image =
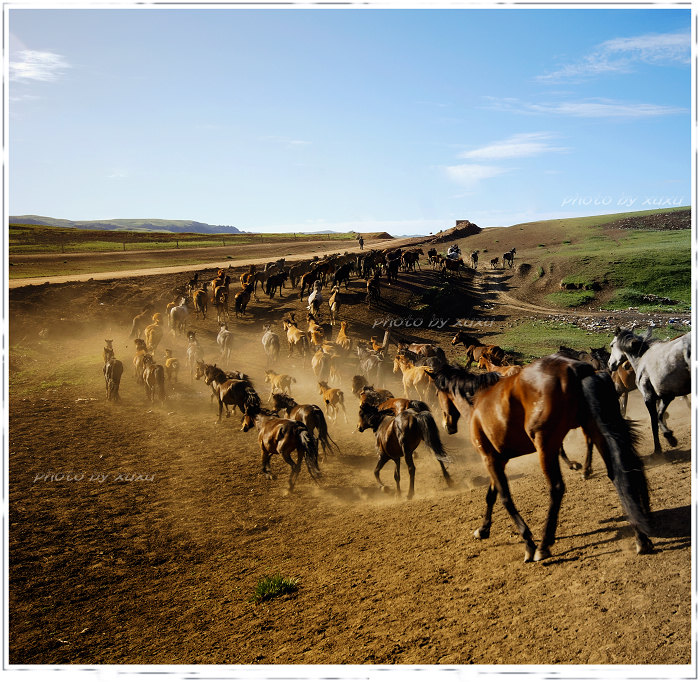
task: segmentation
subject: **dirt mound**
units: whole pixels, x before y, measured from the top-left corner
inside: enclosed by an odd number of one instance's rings
[[[628,217],[606,225],[609,228],[644,230],[674,230],[691,229],[691,209],[687,210]]]
[[[445,231],[441,231],[437,236],[430,241],[430,243],[440,243],[448,241],[452,241],[481,233],[483,229],[467,220],[459,220],[454,227]]]
[[[391,239],[395,238],[387,232],[380,232],[378,233],[371,233],[363,234],[363,239],[376,239],[380,240]]]

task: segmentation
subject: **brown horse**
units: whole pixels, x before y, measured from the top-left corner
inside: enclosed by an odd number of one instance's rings
[[[123,371],[123,363],[115,358],[114,352],[110,343],[109,347],[103,348],[103,354],[105,362],[103,369],[104,379],[105,377],[106,396],[107,400],[111,400],[116,401],[120,400],[119,391],[120,382]]]
[[[244,413],[249,409],[260,405],[260,399],[251,382],[246,378],[237,379],[228,377],[226,373],[215,365],[198,364],[197,370],[202,372],[206,384],[211,386],[218,403],[218,417],[217,422],[221,421],[224,404],[229,417],[229,406],[237,407]]]
[[[132,327],[129,336],[138,338],[148,324],[151,320],[152,311],[154,306],[151,304],[147,304],[138,315],[135,316],[132,321]]]
[[[254,288],[254,284],[247,284],[242,290],[235,294],[234,299],[235,316],[237,317],[245,315],[247,306]]]
[[[144,333],[147,348],[150,353],[154,353],[163,337],[164,329],[162,325],[162,315],[159,313],[155,313],[152,318],[154,322],[145,328]]]
[[[164,373],[164,368],[161,364],[156,364],[153,358],[150,354],[143,355],[143,381],[145,388],[147,398],[152,402],[160,401],[162,404],[165,400]]]
[[[439,463],[446,482],[451,486],[451,478],[445,466],[449,459],[441,441],[436,423],[429,411],[417,412],[411,409],[405,410],[395,414],[393,409],[381,410],[371,404],[365,403],[360,405],[358,427],[360,433],[369,427],[376,433],[376,445],[379,458],[373,474],[382,490],[387,490],[380,480],[380,471],[389,460],[393,460],[395,464],[396,495],[400,495],[400,459],[404,457],[409,473],[409,489],[407,497],[411,500],[414,495],[415,465],[412,455],[422,441],[434,453]]]
[[[455,346],[461,343],[467,348],[471,346],[478,346],[483,345],[481,341],[476,337],[471,335],[460,329],[456,333],[451,342],[451,345]]]
[[[292,491],[301,468],[302,460],[306,462],[307,468],[313,480],[317,482],[321,476],[321,472],[318,466],[318,444],[306,425],[297,420],[280,418],[273,412],[266,410],[258,405],[247,407],[244,417],[242,429],[245,433],[254,426],[258,429],[259,434],[258,438],[262,457],[262,471],[269,480],[275,478],[270,469],[270,461],[273,454],[280,454],[284,460],[291,468],[289,480],[289,491]],[[293,451],[297,451],[297,462],[291,456]]]
[[[468,419],[471,442],[481,455],[491,479],[486,498],[486,510],[481,527],[474,534],[477,539],[489,538],[493,505],[499,495],[526,546],[525,561],[537,561],[551,557],[550,547],[554,543],[559,512],[565,489],[559,463],[559,449],[568,431],[580,427],[593,439],[603,459],[636,537],[637,553],[648,553],[654,548],[648,536],[650,526],[648,487],[641,460],[635,451],[636,435],[620,414],[616,393],[608,374],[596,374],[592,366],[552,354],[534,362],[515,375],[503,378],[497,373],[476,374],[448,365],[431,374],[436,384],[446,430],[455,434],[460,415]],[[536,451],[549,487],[550,503],[541,543],[536,547],[530,530],[513,503],[505,470],[508,460]]]
[[[296,420],[305,424],[311,433],[315,435],[323,450],[323,456],[322,460],[325,461],[326,454],[334,447],[339,453],[340,450],[338,446],[329,435],[326,419],[320,407],[312,404],[299,404],[290,396],[284,393],[277,393],[273,395],[274,412],[282,411],[287,418]]]
[[[208,296],[206,288],[206,285],[202,284],[200,289],[197,289],[192,295],[195,315],[198,320],[200,313],[205,321],[208,304]],[[212,293],[214,294],[216,288],[214,288]]]
[[[471,366],[472,362],[478,363],[482,356],[496,364],[500,364],[502,365],[505,359],[505,353],[502,348],[496,345],[482,345],[478,346],[469,346],[466,350],[466,366],[467,368]]]
[[[367,403],[378,406],[384,402],[394,398],[393,393],[387,389],[376,389],[371,385],[364,385],[358,393],[358,397],[361,404]]]
[[[405,410],[410,409],[419,412],[430,412],[430,408],[424,401],[411,400],[404,398],[393,398],[393,397],[381,402],[378,406],[379,411],[390,410],[396,415]]]

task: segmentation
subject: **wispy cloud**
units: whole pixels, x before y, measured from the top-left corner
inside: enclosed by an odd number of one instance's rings
[[[501,175],[509,171],[507,169],[493,165],[471,164],[462,164],[445,167],[445,171],[449,179],[465,188],[470,189],[474,188],[480,181]]]
[[[612,73],[630,73],[640,64],[666,65],[681,64],[690,64],[690,53],[691,37],[687,30],[673,33],[657,34],[650,34],[632,37],[611,39],[598,45],[591,53],[574,62],[552,72],[538,76],[537,80],[549,82],[576,81]]]
[[[506,139],[489,144],[482,147],[459,154],[460,159],[493,160],[530,157],[552,152],[566,152],[567,148],[551,146],[550,142],[554,137],[553,133],[544,132],[517,134]]]
[[[505,111],[534,114],[543,114],[591,118],[623,118],[638,119],[688,113],[686,108],[644,103],[623,102],[606,99],[591,99],[576,101],[570,101],[543,103],[535,103],[525,102],[511,98],[487,98],[489,108],[501,111]]]
[[[46,82],[57,80],[70,65],[62,56],[54,53],[31,50],[20,50],[10,59],[9,66],[10,80],[17,82],[37,81]]]

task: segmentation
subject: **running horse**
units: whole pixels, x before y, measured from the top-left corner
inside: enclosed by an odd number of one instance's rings
[[[318,443],[322,446],[323,454],[323,460],[325,461],[326,454],[334,448],[340,454],[340,450],[338,446],[328,433],[327,423],[323,412],[319,406],[312,404],[299,404],[290,396],[285,393],[277,393],[273,395],[274,412],[282,412],[286,418],[293,419],[301,422],[306,425],[310,432],[316,436]]]
[[[674,397],[687,396],[691,390],[691,338],[689,333],[665,342],[652,339],[650,327],[644,337],[618,327],[611,343],[611,355],[607,367],[612,371],[617,370],[626,358],[634,369],[637,386],[641,393],[650,416],[655,455],[661,452],[658,430],[660,425],[664,437],[672,447],[677,447],[677,440],[667,425],[665,419],[665,412]]]
[[[407,498],[412,499],[414,495],[415,465],[412,455],[422,441],[435,455],[439,463],[445,480],[449,486],[453,483],[445,465],[449,460],[442,444],[436,424],[430,412],[407,409],[395,413],[394,409],[381,409],[369,403],[361,403],[359,411],[359,419],[357,429],[361,432],[368,428],[372,429],[376,436],[376,447],[379,458],[374,471],[375,478],[382,490],[387,490],[380,480],[380,471],[389,460],[393,460],[395,464],[396,495],[400,495],[400,461],[403,456],[409,472],[409,488]]]
[[[568,431],[580,427],[592,438],[606,465],[608,476],[613,482],[627,517],[635,533],[637,554],[651,553],[653,545],[648,536],[650,529],[648,488],[642,462],[635,449],[638,438],[620,412],[617,396],[610,377],[606,373],[597,374],[591,365],[554,354],[537,360],[513,376],[505,377],[495,373],[474,374],[464,369],[448,365],[431,374],[437,388],[446,430],[455,434],[460,416],[468,420],[471,441],[481,456],[491,479],[486,498],[486,509],[481,527],[473,533],[477,539],[489,538],[494,504],[499,495],[526,546],[525,561],[539,561],[550,557],[565,487],[559,464],[559,450]],[[508,460],[536,451],[549,488],[550,503],[541,541],[536,547],[531,531],[517,510],[511,495],[505,469]]]
[[[317,483],[321,476],[321,472],[318,466],[318,443],[305,424],[297,420],[278,417],[274,412],[264,409],[258,404],[252,404],[246,408],[242,429],[245,433],[255,426],[258,430],[258,437],[262,458],[262,471],[269,480],[275,478],[270,469],[270,461],[273,454],[279,454],[291,468],[289,480],[289,491],[292,491],[301,468],[302,461],[306,462],[307,468],[313,480]],[[295,462],[291,455],[296,450],[298,458]]]

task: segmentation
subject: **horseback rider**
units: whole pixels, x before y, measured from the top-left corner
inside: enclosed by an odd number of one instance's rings
[[[452,244],[449,248],[447,252],[446,257],[451,259],[458,260],[461,256],[461,250],[457,244]]]

